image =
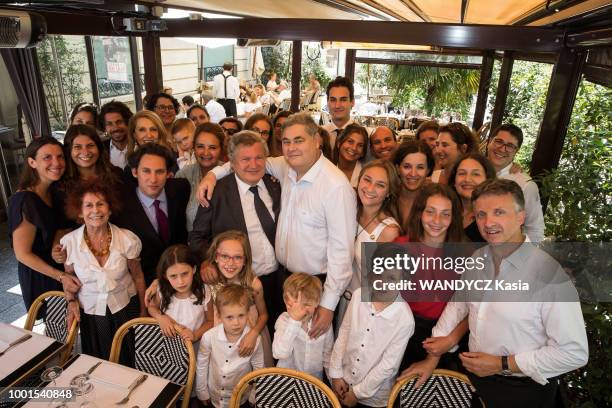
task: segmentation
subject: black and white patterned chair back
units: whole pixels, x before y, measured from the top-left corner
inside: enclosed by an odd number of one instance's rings
[[[189,357],[187,349],[182,338],[177,336],[173,337],[167,337],[163,335],[158,325],[142,324],[138,324],[133,327],[135,335],[135,368],[141,371],[163,378],[180,385],[187,385],[189,365]]]
[[[408,381],[402,388],[399,395],[399,408],[467,408],[471,407],[472,400],[475,389],[468,383],[454,376],[441,375],[433,374],[419,389],[414,386],[418,378]]]
[[[44,302],[46,310],[46,315],[44,320],[45,324],[45,335],[54,339],[62,343],[67,343],[68,331],[66,318],[67,308],[67,302],[63,296],[50,296],[45,299]]]
[[[304,380],[288,376],[276,374],[259,376],[252,380],[251,384],[255,386],[255,393],[256,407],[261,408],[332,408],[333,406],[323,391],[314,385]]]

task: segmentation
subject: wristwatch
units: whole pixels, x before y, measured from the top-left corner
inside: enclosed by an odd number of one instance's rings
[[[502,370],[500,373],[501,375],[506,376],[510,376],[514,373],[509,369],[508,362],[508,356],[502,356],[501,358],[502,366]]]

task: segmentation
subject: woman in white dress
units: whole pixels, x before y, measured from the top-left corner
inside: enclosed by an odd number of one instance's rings
[[[359,175],[357,190],[357,216],[358,224],[355,242],[355,256],[353,262],[353,275],[349,285],[340,301],[338,321],[335,327],[339,327],[347,305],[354,291],[361,286],[362,271],[361,267],[362,259],[362,243],[373,242],[391,242],[402,233],[398,220],[397,199],[401,183],[395,166],[386,160],[377,159],[364,165]]]

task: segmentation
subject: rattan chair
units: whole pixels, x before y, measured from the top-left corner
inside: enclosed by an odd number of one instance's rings
[[[442,369],[434,370],[431,377],[419,388],[413,387],[419,377],[416,374],[396,383],[391,392],[388,403],[387,408],[397,407],[402,408],[467,408],[472,407],[472,401],[475,393],[475,389],[466,375],[455,371]],[[484,403],[479,399],[480,405],[484,408]]]
[[[317,378],[305,373],[290,369],[273,367],[257,370],[245,375],[234,388],[229,405],[230,408],[239,408],[242,396],[251,386],[255,386],[255,395],[256,407],[261,408],[341,408],[339,400],[330,388]]]
[[[172,337],[164,336],[155,318],[136,318],[125,323],[118,329],[113,339],[109,360],[118,363],[123,339],[129,330],[133,330],[135,341],[135,368],[140,371],[164,378],[174,383],[184,386],[182,408],[188,408],[194,381],[196,364],[195,355],[191,341],[185,340],[178,336]]]
[[[78,324],[75,318],[70,327],[67,327],[67,323],[66,316],[68,304],[62,291],[48,291],[36,298],[29,309],[26,321],[23,328],[31,331],[42,307],[45,306],[45,316],[44,320],[45,326],[44,334],[49,337],[53,338],[58,342],[66,344],[66,347],[60,356],[60,363],[62,364],[68,360],[72,352],[78,331]]]

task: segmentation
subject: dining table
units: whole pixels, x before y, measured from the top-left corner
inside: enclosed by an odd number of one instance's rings
[[[52,381],[44,384],[42,388],[72,389],[70,395],[65,395],[53,400],[45,400],[46,405],[42,405],[40,400],[34,399],[17,403],[15,407],[39,408],[44,407],[57,407],[76,408],[84,406],[101,408],[112,407],[126,408],[139,407],[165,408],[174,406],[184,390],[184,386],[172,382],[166,379],[115,363],[85,354],[79,354],[69,359],[64,365],[59,376]],[[76,378],[84,378],[85,385],[75,383]],[[78,391],[84,388],[91,390],[82,395],[78,395]]]

